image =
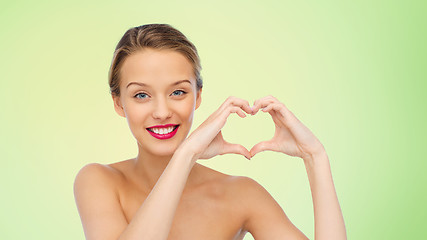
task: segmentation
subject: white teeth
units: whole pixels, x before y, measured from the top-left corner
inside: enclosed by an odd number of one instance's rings
[[[172,127],[164,128],[151,128],[152,131],[157,134],[167,134],[173,131],[174,127],[170,126]]]

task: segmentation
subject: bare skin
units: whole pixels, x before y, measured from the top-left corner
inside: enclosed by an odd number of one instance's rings
[[[154,239],[242,239],[246,232],[250,232],[256,240],[287,239],[307,239],[305,235],[294,226],[281,208],[265,189],[249,178],[225,175],[196,163],[200,159],[209,159],[217,155],[236,154],[249,158],[262,151],[274,151],[302,158],[306,167],[313,198],[315,222],[315,240],[346,239],[345,227],[332,179],[328,157],[321,143],[281,102],[270,96],[257,100],[252,107],[244,100],[232,97],[228,98],[210,117],[187,137],[192,121],[193,113],[201,103],[201,90],[197,89],[190,63],[179,53],[171,51],[160,51],[148,49],[129,56],[122,67],[121,96],[113,96],[115,109],[120,116],[126,117],[130,128],[138,144],[138,154],[136,158],[107,165],[97,164],[87,164],[77,175],[74,187],[76,200],[85,233],[87,239]],[[236,114],[243,118],[248,114],[257,114],[259,110],[269,113],[276,127],[275,135],[270,141],[260,142],[249,151],[241,145],[228,143],[222,137],[221,131],[230,114]],[[160,140],[151,136],[149,130],[159,124],[175,124],[180,127],[173,138]]]
[[[241,204],[247,200],[249,188],[257,187],[264,190],[249,178],[229,176],[196,163],[191,172],[193,183],[188,183],[184,189],[174,217],[173,223],[169,235],[169,239],[242,239],[248,230],[245,224],[249,210]],[[120,205],[127,222],[129,223],[152,189],[150,188],[149,184],[140,182],[135,174],[135,159],[128,160],[104,166],[100,166],[114,179],[112,188],[118,189],[117,197],[120,199]]]

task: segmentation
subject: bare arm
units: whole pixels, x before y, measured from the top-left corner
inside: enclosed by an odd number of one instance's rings
[[[335,189],[330,168],[329,160],[325,151],[313,156],[313,157],[304,159],[310,185],[313,201],[315,225],[315,240],[321,240],[325,239],[334,240],[338,240],[346,239],[346,233],[344,221],[338,200]]]
[[[276,127],[275,134],[271,140],[259,143],[250,150],[252,156],[262,151],[268,150],[284,153],[288,155],[302,158],[305,164],[312,194],[314,210],[315,228],[315,240],[342,240],[346,239],[346,232],[343,218],[335,190],[329,163],[329,159],[323,146],[313,133],[296,118],[293,113],[288,110],[285,105],[273,97],[271,96],[257,100],[254,104],[253,110],[254,114],[261,109],[271,115]],[[277,236],[272,233],[280,232],[290,224],[283,221],[276,221],[268,230],[256,228],[257,235],[262,236],[256,239],[298,239],[302,237],[296,230],[292,235],[293,237],[287,238],[283,236],[278,238],[269,238],[264,236]],[[280,219],[272,209],[266,218]],[[265,205],[274,205],[272,200]]]
[[[120,235],[119,240],[142,239],[167,239],[174,215],[187,180],[187,178],[194,164],[191,155],[182,151],[177,151],[173,156],[166,168],[147,198],[142,205],[137,211],[132,220],[127,227],[124,232]]]
[[[190,172],[196,160],[202,158],[207,159],[220,154],[233,153],[240,154],[250,158],[250,152],[240,145],[227,143],[222,137],[221,130],[230,114],[235,113],[242,117],[246,116],[243,111],[250,113],[249,103],[238,98],[228,98],[219,109],[215,112],[182,143],[175,153],[154,187],[128,225],[124,219],[119,202],[114,199],[114,193],[102,177],[96,178],[98,184],[92,184],[94,175],[86,171],[76,177],[75,190],[76,201],[78,206],[87,239],[96,240],[114,239],[127,240],[145,239],[156,240],[162,240],[167,239],[172,225],[173,218]]]

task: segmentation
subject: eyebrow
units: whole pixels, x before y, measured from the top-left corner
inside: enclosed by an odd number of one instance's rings
[[[180,84],[186,82],[190,84],[191,86],[191,82],[189,80],[185,79],[186,80],[180,80],[176,82],[171,84],[171,86],[179,85]],[[147,84],[140,82],[131,82],[125,87],[127,88],[131,85],[133,84],[141,86],[148,86]]]

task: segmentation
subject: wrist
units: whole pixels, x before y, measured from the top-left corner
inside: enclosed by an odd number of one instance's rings
[[[183,142],[177,149],[174,154],[174,157],[176,157],[187,163],[191,164],[191,168],[195,163],[198,158],[197,157],[193,150],[189,147]]]
[[[305,158],[304,161],[305,166],[308,177],[309,178],[310,186],[313,187],[313,184],[318,184],[324,182],[326,178],[327,179],[331,178],[331,171],[330,166],[329,159],[326,153],[327,152],[321,153],[319,151],[319,153],[311,155],[309,158]]]
[[[303,158],[305,166],[308,167],[312,168],[315,167],[317,165],[322,165],[326,163],[329,163],[329,159],[327,154],[325,150],[323,149],[321,150],[314,152],[316,153],[311,154],[304,158]]]

